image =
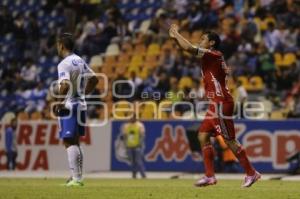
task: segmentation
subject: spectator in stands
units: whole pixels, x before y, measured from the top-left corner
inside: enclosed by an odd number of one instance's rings
[[[264,40],[265,44],[269,50],[270,52],[274,52],[280,44],[280,33],[278,29],[275,29],[275,27],[274,23],[270,22],[267,25],[267,30],[264,34]]]
[[[184,62],[182,69],[181,75],[184,76],[189,76],[189,77],[193,76],[194,70],[194,66],[193,68],[192,61],[189,59],[185,59]]]
[[[186,9],[188,5],[188,1],[186,0],[174,0],[173,7],[176,12],[177,17],[180,19],[184,18],[186,15]]]
[[[139,87],[140,87],[142,83],[142,79],[141,78],[137,76],[135,71],[131,71],[130,75],[129,80],[134,86],[134,89],[137,90],[138,88]]]
[[[42,112],[45,107],[46,103],[45,105],[45,101],[44,99],[46,98],[47,94],[47,89],[43,88],[43,84],[42,82],[38,82],[36,88],[33,89],[31,95],[31,97],[34,102],[34,110],[40,112]]]
[[[189,8],[188,6],[188,14],[186,22],[187,20],[188,24],[189,27],[187,28],[190,30],[197,30],[197,26],[198,28],[201,22],[202,14],[201,5],[200,7],[199,3],[194,2]]]
[[[236,52],[227,62],[227,63],[231,68],[233,72],[232,73],[232,74],[234,77],[237,76],[245,75],[245,71],[244,67],[246,64],[247,55],[245,53],[238,51],[240,52]]]
[[[129,122],[124,124],[122,128],[122,132],[125,139],[125,140],[127,151],[128,156],[132,167],[132,178],[137,178],[137,173],[140,172],[142,178],[146,178],[145,169],[143,161],[143,152],[145,145],[144,141],[145,137],[145,129],[144,124],[137,120],[136,116],[134,114]]]
[[[171,70],[169,74],[171,75],[169,76],[174,76],[178,78],[178,79],[181,78],[182,71],[184,66],[185,58],[182,52],[183,51],[179,52],[178,51],[178,56],[176,56],[175,64],[173,68]]]
[[[247,53],[246,63],[245,64],[246,66],[244,70],[247,75],[252,76],[250,75],[255,75],[255,74],[257,71],[258,58],[256,50],[256,47],[253,47],[251,51]]]
[[[17,135],[16,134],[17,124],[17,120],[16,118],[12,118],[10,122],[8,127],[6,127],[5,132],[5,148],[7,160],[7,170],[15,170],[16,166],[17,150],[17,144],[16,139]]]
[[[33,99],[32,98],[32,90],[27,87],[29,86],[25,85],[21,87],[21,89],[17,92],[16,93],[18,105],[18,108],[27,111],[25,112],[30,112],[34,111],[35,107],[35,103]]]
[[[160,56],[160,64],[165,71],[169,73],[171,71],[175,64],[176,56],[172,53],[171,49],[167,48],[164,51],[164,55],[162,56]]]
[[[125,77],[123,72],[119,71],[119,72],[116,78],[113,83],[115,94],[119,95],[117,96],[115,95],[113,95],[113,101],[115,102],[119,100],[121,99],[118,96],[122,95],[130,95],[132,91],[133,88],[132,87],[128,81],[126,77]]]
[[[143,92],[147,92],[152,93],[156,87],[159,81],[159,79],[157,75],[157,71],[153,70],[155,69],[150,68],[149,71],[147,79],[143,82]]]
[[[98,42],[100,34],[103,29],[104,28],[102,23],[100,22],[99,21],[97,17],[92,17],[90,16],[83,27],[83,29],[81,35],[77,40],[76,42],[80,51],[84,54],[91,56],[98,53],[100,47],[97,45],[99,41]],[[102,45],[101,43],[101,48],[103,48]],[[85,20],[84,17],[82,20]],[[81,22],[83,23],[85,21]]]
[[[294,26],[290,26],[292,27],[289,29],[287,29],[287,34],[285,36],[285,42],[283,44],[285,49],[286,47],[287,51],[296,51],[297,49],[297,40],[300,36],[299,31],[300,29]],[[300,42],[299,44],[298,42],[298,50],[300,46],[300,44],[299,46]]]
[[[31,86],[36,82],[37,78],[37,68],[32,59],[30,58],[28,58],[26,64],[22,67],[20,75],[25,82],[26,85],[30,85]]]
[[[259,68],[258,68],[260,76],[262,77],[268,88],[272,88],[275,89],[276,87],[275,83],[273,82],[276,82],[275,71],[276,73],[275,66],[273,56],[274,55],[270,53],[264,45],[263,42],[258,49],[258,53],[259,57],[258,58],[259,64]]]
[[[133,87],[132,89],[134,89],[134,95],[135,93],[134,99],[140,98],[139,97],[141,92],[143,80],[139,77],[137,76],[135,71],[132,71],[130,74],[130,76],[128,80]]]
[[[169,92],[170,84],[169,80],[167,74],[168,73],[163,72],[160,72],[158,75],[158,84],[156,85],[155,90],[161,93],[161,95],[164,95],[168,90]]]
[[[48,36],[45,40],[41,41],[41,50],[42,54],[49,56],[49,57],[52,56],[56,55],[56,34],[55,30],[50,30]]]

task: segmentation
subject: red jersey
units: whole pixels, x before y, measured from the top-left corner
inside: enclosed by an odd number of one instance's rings
[[[205,53],[201,59],[201,67],[202,75],[204,80],[205,92],[207,98],[216,102],[226,102],[233,101],[233,99],[226,84],[226,80],[228,71],[228,67],[227,67],[223,57],[222,53],[218,51],[212,50],[212,51]]]

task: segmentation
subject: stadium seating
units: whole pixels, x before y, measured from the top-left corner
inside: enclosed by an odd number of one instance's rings
[[[148,33],[150,29],[153,34],[152,25],[153,21],[160,20],[161,14],[166,14],[162,7],[167,2],[160,0],[121,0],[116,3],[116,8],[122,15],[122,19],[127,21],[130,34],[123,38],[120,35],[110,38],[102,51],[88,55],[82,54],[82,56],[87,58],[89,64],[95,72],[101,72],[107,75],[111,83],[119,74],[124,74],[128,78],[133,70],[142,80],[146,80],[150,74],[161,69],[161,59],[169,49],[173,55],[177,55],[179,51],[175,44],[174,40],[163,37],[159,38]],[[59,12],[59,6],[49,6],[47,0],[18,0],[14,1],[6,0],[2,0],[0,4],[7,7],[12,17],[16,17],[19,13],[24,17],[26,26],[31,13],[35,13],[42,38],[46,40],[42,42],[47,43],[49,38],[54,30],[59,30],[66,25],[67,19],[63,12]],[[43,88],[47,88],[57,77],[57,73],[56,66],[61,59],[51,51],[47,53],[41,53],[36,62],[38,79],[43,81]],[[24,103],[18,104],[22,99],[18,99],[17,95],[7,93],[5,88],[3,94],[1,93],[0,98],[3,103],[0,103],[0,117],[4,114],[19,105],[18,110],[22,110],[19,117],[22,119],[39,119],[43,115],[39,113],[32,113],[31,116],[23,112],[26,107]],[[267,85],[256,69],[251,75],[243,71],[235,78],[240,80],[250,95],[267,91]],[[0,36],[0,59],[6,66],[12,58],[19,60],[16,56],[16,35],[12,32],[8,32]],[[273,54],[276,70],[287,70],[297,64],[297,50],[284,49],[276,49]],[[182,28],[180,31],[182,35],[193,43],[198,43],[202,33],[198,28],[191,29],[188,24],[189,18],[183,18],[174,16],[168,19],[168,23],[185,24],[189,28]],[[254,17],[258,34],[254,37],[256,42],[261,40],[269,22],[278,25],[278,17],[269,15],[264,18]],[[236,22],[240,27],[247,23],[247,17],[240,20],[229,17],[221,18],[221,22],[222,39],[226,40],[226,34],[231,34],[232,27]],[[178,84],[180,89],[193,87],[193,77],[176,74],[179,81]],[[98,21],[102,23],[104,29],[108,19],[106,15],[99,15]],[[235,89],[236,83],[233,79],[229,79],[228,86],[231,91]],[[143,118],[151,118],[151,113],[147,112],[142,112]],[[103,82],[97,85],[97,89],[103,90],[104,86]],[[108,96],[104,100],[112,104],[112,97]],[[271,117],[279,117],[280,113],[274,112]],[[82,48],[79,48],[79,53],[81,53]],[[169,118],[163,112],[165,118]],[[189,56],[185,52],[184,56]],[[297,92],[293,92],[294,97]],[[172,77],[168,74],[169,79]],[[286,90],[282,92],[290,92]],[[278,95],[283,96],[279,92]]]

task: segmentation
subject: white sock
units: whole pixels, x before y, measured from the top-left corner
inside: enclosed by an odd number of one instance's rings
[[[81,151],[79,146],[75,145],[72,145],[67,148],[67,151],[69,166],[72,176],[72,179],[78,181],[82,179],[82,169],[83,155]]]
[[[83,150],[81,146],[77,147],[79,148],[80,155],[78,161],[79,161],[79,165],[81,178],[82,180],[83,166]]]

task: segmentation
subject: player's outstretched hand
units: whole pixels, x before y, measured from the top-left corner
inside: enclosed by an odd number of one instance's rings
[[[178,25],[174,24],[173,23],[170,27],[169,31],[169,35],[171,38],[175,38],[176,33],[177,33],[179,28]]]

